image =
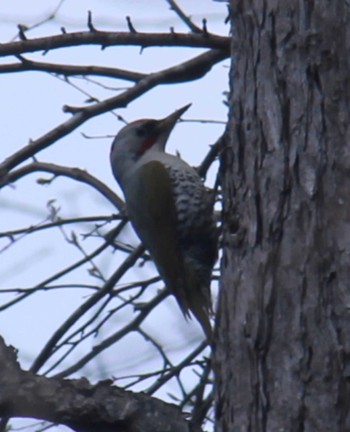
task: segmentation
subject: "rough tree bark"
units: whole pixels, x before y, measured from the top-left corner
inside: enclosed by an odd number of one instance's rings
[[[350,430],[349,404],[350,352],[350,199],[350,150],[348,139],[350,130],[349,3],[343,0],[319,1],[276,0],[256,1],[234,0],[232,4],[233,32],[238,48],[231,74],[232,114],[226,147],[222,157],[224,208],[224,249],[216,357],[217,371],[217,407],[218,431],[303,431],[342,432]]]

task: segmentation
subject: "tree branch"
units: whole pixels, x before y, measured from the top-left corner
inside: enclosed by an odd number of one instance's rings
[[[0,187],[9,182],[7,177],[10,170],[30,157],[34,156],[38,152],[46,148],[53,143],[66,135],[91,118],[119,107],[124,107],[133,100],[158,85],[169,81],[169,79],[185,81],[199,78],[205,75],[211,68],[216,63],[228,57],[229,51],[211,50],[192,59],[181,64],[167,69],[160,72],[152,73],[124,92],[118,95],[98,103],[81,108],[66,107],[66,111],[75,113],[70,119],[50,131],[46,134],[24,147],[6,159],[0,166]]]
[[[95,345],[87,354],[83,356],[72,365],[55,375],[57,377],[65,377],[80,370],[85,365],[100,353],[106,349],[132,332],[137,330],[142,323],[155,307],[165,299],[169,294],[168,290],[164,289],[158,293],[155,297],[146,304],[141,307],[139,313],[129,322],[123,327],[115,332],[100,343]]]
[[[125,205],[122,199],[109,188],[101,181],[84,170],[74,167],[68,167],[50,163],[40,162],[33,162],[18,169],[10,173],[7,178],[9,183],[12,183],[29,174],[39,171],[52,173],[55,177],[64,176],[86,184],[90,186],[99,192],[114,205],[121,212],[125,210]]]
[[[6,303],[0,306],[0,312],[1,312],[18,303],[36,291],[36,289],[40,290],[45,286],[55,281],[73,271],[97,256],[111,245],[111,243],[115,237],[121,230],[125,226],[126,220],[122,220],[118,225],[107,234],[105,242],[88,255],[70,265],[62,270],[59,271],[37,285],[20,296],[17,296]]]
[[[203,33],[202,29],[201,29],[196,25],[193,22],[190,17],[185,14],[184,12],[177,4],[174,0],[166,0],[169,5],[171,10],[173,10],[178,16],[192,32],[196,34],[200,34]]]
[[[15,55],[39,51],[47,52],[53,49],[85,45],[101,45],[102,48],[119,45],[125,46],[158,47],[170,46],[189,47],[206,48],[228,50],[230,43],[230,38],[211,34],[204,35],[196,33],[145,33],[123,32],[89,31],[85,32],[66,33],[54,36],[31,39],[27,39],[4,44],[0,44],[0,56]]]
[[[197,170],[199,175],[203,178],[205,178],[210,167],[213,162],[219,155],[223,147],[225,138],[226,137],[225,132],[224,132],[211,147],[209,151],[206,156]]]
[[[35,225],[30,225],[23,228],[0,232],[0,238],[9,237],[13,237],[25,234],[27,235],[30,234],[55,227],[71,224],[78,224],[91,223],[102,222],[104,223],[122,219],[122,215],[111,215],[91,216],[70,218],[62,219],[60,218],[52,222],[44,223],[41,222]]]
[[[78,432],[94,432],[98,430],[106,432],[153,432],[190,432],[189,424],[177,407],[141,393],[137,394],[112,386],[110,381],[104,381],[94,385],[90,384],[86,379],[69,380],[37,376],[32,373],[21,370],[17,361],[15,348],[7,346],[0,336],[0,416],[5,417],[25,417],[36,418],[68,426]]]
[[[66,320],[53,334],[35,360],[31,368],[32,372],[37,372],[52,354],[56,344],[71,327],[88,311],[106,295],[111,292],[118,281],[135,263],[144,251],[144,247],[141,244],[134,252],[130,254],[112,275],[110,278],[100,290],[90,297],[73,312]]]
[[[40,71],[53,73],[66,76],[76,75],[81,76],[102,76],[104,77],[122,79],[128,81],[136,82],[146,77],[147,74],[124,70],[116,68],[98,66],[86,65],[85,66],[75,65],[60,64],[44,62],[40,62],[27,59],[21,56],[18,56],[20,62],[17,63],[5,64],[0,65],[0,73],[22,72],[27,71]]]

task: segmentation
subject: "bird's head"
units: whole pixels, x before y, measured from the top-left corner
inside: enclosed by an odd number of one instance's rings
[[[116,136],[113,142],[110,156],[113,172],[117,179],[122,177],[125,171],[129,169],[131,165],[138,161],[148,150],[152,149],[158,151],[164,151],[169,136],[177,121],[185,111],[192,105],[188,104],[166,117],[160,120],[150,119],[144,119],[135,121],[130,123],[121,129]]]

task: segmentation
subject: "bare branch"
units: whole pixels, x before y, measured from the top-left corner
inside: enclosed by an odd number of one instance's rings
[[[0,232],[0,238],[5,237],[12,237],[17,236],[23,234],[29,234],[43,230],[48,229],[59,226],[71,224],[77,224],[99,222],[110,222],[114,220],[120,220],[122,216],[118,215],[106,215],[102,216],[91,216],[72,218],[62,219],[58,219],[53,222],[47,223],[39,223],[36,225],[31,225],[24,228],[19,229]]]
[[[100,288],[96,285],[80,284],[62,284],[60,285],[56,285],[44,286],[40,288],[1,288],[1,293],[13,293],[18,294],[25,293],[29,291],[34,291],[32,290],[41,291],[39,290],[46,291],[64,289],[68,289],[77,288],[82,289],[82,288],[91,290],[96,291]]]
[[[139,246],[133,253],[129,255],[100,290],[83,303],[54,333],[34,362],[30,371],[37,372],[50,356],[56,344],[62,337],[80,318],[84,314],[90,309],[107,294],[111,292],[117,282],[124,274],[127,270],[131,268],[142,254],[144,250],[144,246]]]
[[[225,50],[229,50],[230,44],[230,38],[213,34],[205,35],[196,33],[145,33],[123,32],[111,32],[99,31],[93,32],[84,32],[66,33],[54,36],[29,39],[2,44],[0,44],[0,56],[15,55],[39,51],[47,52],[54,49],[68,47],[84,45],[99,45],[104,48],[112,46],[135,46],[146,47],[167,46],[190,47],[218,49]]]
[[[141,80],[131,88],[121,94],[92,105],[82,108],[74,108],[75,113],[70,119],[56,127],[40,138],[31,142],[26,146],[6,159],[0,166],[0,186],[8,182],[8,174],[10,170],[33,155],[49,146],[54,142],[66,135],[92,117],[109,111],[116,108],[125,106],[133,100],[145,93],[155,86],[169,81],[169,79],[185,81],[199,78],[206,74],[214,64],[226,58],[229,54],[227,51],[211,50],[179,65],[167,69],[160,72],[153,73]],[[70,106],[67,111],[73,111]]]
[[[40,71],[53,73],[68,76],[74,75],[87,76],[101,76],[111,78],[123,79],[123,80],[135,82],[139,81],[147,76],[146,74],[114,68],[98,66],[93,66],[89,65],[83,66],[60,64],[34,61],[27,59],[22,56],[17,56],[21,61],[20,63],[4,64],[0,64],[0,73],[22,72],[27,71]]]
[[[207,174],[208,170],[215,159],[217,158],[221,151],[223,147],[225,138],[225,132],[224,134],[220,136],[216,142],[212,145],[209,151],[206,156],[197,170],[199,174],[202,178],[205,178]]]
[[[175,367],[158,379],[146,392],[148,394],[154,394],[164,383],[168,381],[173,377],[180,373],[182,369],[190,364],[192,360],[198,356],[208,345],[207,340],[204,340],[185,358]]]
[[[34,23],[34,24],[23,27],[22,26],[22,31],[27,32],[27,33],[32,30],[39,27],[48,22],[52,20],[56,17],[56,15],[60,9],[63,5],[65,1],[66,0],[60,0],[57,5],[57,6],[53,8],[52,12],[51,12],[43,19],[38,22]],[[17,36],[21,37],[20,34]]]
[[[122,199],[117,195],[101,181],[84,170],[77,168],[72,168],[51,163],[37,162],[33,162],[10,173],[7,178],[9,183],[12,183],[25,176],[34,172],[40,171],[52,173],[55,177],[64,176],[86,184],[90,186],[99,192],[113,204],[114,204],[119,211],[125,211],[125,205]]]
[[[120,329],[104,340],[99,344],[94,346],[89,353],[82,357],[74,364],[56,375],[55,376],[60,378],[68,376],[73,373],[77,372],[79,370],[99,354],[106,349],[132,332],[138,329],[139,325],[143,322],[152,310],[162,301],[169,295],[169,290],[164,289],[150,301],[142,307],[140,311],[133,320],[127,323],[124,327]]]
[[[174,11],[191,31],[196,34],[200,34],[203,32],[202,31],[199,27],[194,24],[190,17],[185,14],[184,12],[177,4],[174,0],[167,0],[168,4],[170,5],[170,9]]]
[[[86,257],[76,262],[51,276],[37,285],[31,290],[27,292],[20,296],[18,296],[6,303],[0,306],[0,312],[5,310],[21,301],[25,298],[32,294],[43,287],[80,267],[104,251],[111,243],[115,236],[119,233],[121,229],[125,226],[126,220],[122,220],[118,226],[109,233],[106,237],[106,241]]]
[[[80,343],[92,336],[97,334],[98,332],[112,316],[129,305],[134,305],[136,300],[141,296],[150,283],[148,282],[141,281],[137,284],[140,288],[137,293],[128,298],[128,300],[123,300],[118,306],[107,312],[106,316],[97,323],[95,322],[116,294],[120,296],[120,292],[129,290],[130,286],[123,287],[113,291],[113,295],[106,296],[103,303],[82,325],[77,328],[57,345],[56,346],[52,353],[55,354],[63,347],[70,347],[70,349],[61,355],[55,363],[49,367],[50,368],[43,373],[46,375],[52,371],[74,350],[78,347]],[[136,317],[131,326],[133,330],[141,331],[137,324],[141,324],[148,314],[155,306],[155,301],[161,301],[163,298],[163,293],[161,293],[161,297],[156,299],[148,304],[145,308],[149,309],[145,315]],[[92,356],[87,361],[91,360],[111,345],[107,344],[99,350],[97,346]],[[119,330],[119,340],[129,335],[125,333]],[[160,279],[158,278],[154,278],[154,283]],[[111,342],[111,344],[117,342],[117,340]],[[125,327],[126,331],[129,327]]]
[[[72,380],[66,380],[36,376],[32,373],[21,370],[17,360],[15,350],[11,347],[6,346],[2,338],[0,338],[0,389],[0,414],[3,418],[12,416],[38,418],[65,425],[78,432],[94,432],[98,430],[109,432],[123,432],[127,430],[131,432],[162,432],[166,430],[170,432],[189,432],[190,428],[179,409],[171,405],[141,393],[136,394],[111,385],[111,381],[104,381],[92,386],[86,379]]]

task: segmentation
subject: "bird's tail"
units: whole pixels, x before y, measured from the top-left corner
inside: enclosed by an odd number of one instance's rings
[[[213,338],[213,332],[209,318],[209,314],[207,310],[203,307],[203,304],[201,304],[198,298],[194,298],[190,308],[191,311],[196,318],[200,324],[207,338],[209,343],[211,343]]]
[[[210,277],[201,277],[201,273],[197,271],[193,265],[191,266],[187,266],[186,277],[186,303],[187,315],[189,310],[193,314],[200,324],[210,344],[213,337],[213,330],[210,321],[210,317],[213,313],[211,301],[210,286]]]

